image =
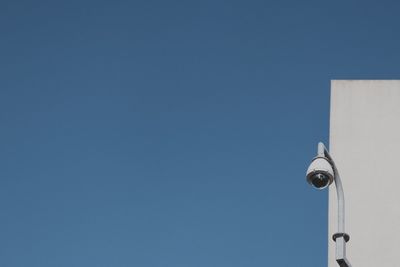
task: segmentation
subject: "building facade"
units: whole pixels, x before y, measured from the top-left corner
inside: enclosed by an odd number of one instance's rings
[[[347,244],[347,256],[353,267],[400,267],[400,261],[400,118],[400,80],[332,80],[331,86],[330,143],[330,152],[335,161],[341,176],[345,193],[346,221],[346,231],[350,236],[350,240]],[[328,255],[329,267],[334,267],[338,266],[335,260],[335,244],[332,240],[332,234],[336,232],[336,210],[337,206],[335,189],[333,184],[329,190],[329,248]]]

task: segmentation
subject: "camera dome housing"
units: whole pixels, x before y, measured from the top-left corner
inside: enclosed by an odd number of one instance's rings
[[[333,182],[334,178],[334,171],[332,166],[326,157],[315,157],[308,168],[306,176],[307,178],[307,182],[315,188],[321,190],[327,187]]]

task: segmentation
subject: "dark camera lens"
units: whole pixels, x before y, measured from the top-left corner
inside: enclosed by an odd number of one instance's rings
[[[312,174],[311,181],[312,185],[316,188],[320,189],[326,187],[329,183],[329,177],[326,175],[321,173],[317,173],[313,175]]]

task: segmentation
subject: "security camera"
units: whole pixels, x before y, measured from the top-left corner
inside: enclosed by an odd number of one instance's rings
[[[324,157],[319,156],[315,158],[314,158],[309,167],[308,168],[306,176],[307,178],[307,182],[315,188],[321,190],[327,187],[333,182],[334,178],[334,171],[332,166],[328,159]]]

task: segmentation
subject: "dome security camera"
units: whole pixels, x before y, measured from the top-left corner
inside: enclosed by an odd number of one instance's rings
[[[315,188],[321,190],[327,187],[333,182],[334,178],[334,171],[332,166],[328,159],[324,157],[315,157],[308,168],[306,176],[307,178],[307,182]]]
[[[336,262],[342,267],[352,267],[349,261],[346,257],[346,244],[349,240],[350,236],[345,231],[345,209],[344,193],[339,173],[335,164],[327,149],[322,142],[318,142],[318,156],[313,159],[307,170],[306,176],[307,178],[307,182],[315,188],[320,190],[326,188],[334,181],[336,186],[335,187],[337,194],[338,209],[337,210],[338,214],[337,216],[338,220],[337,231],[332,237],[336,244]]]

